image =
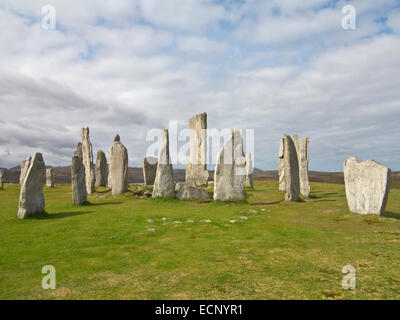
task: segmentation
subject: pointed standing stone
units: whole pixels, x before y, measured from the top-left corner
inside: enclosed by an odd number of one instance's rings
[[[281,138],[280,144],[279,155],[278,163],[279,179],[279,189],[280,191],[284,191],[286,190],[285,177],[285,173],[284,169],[285,169],[284,150],[284,138]]]
[[[243,141],[239,130],[235,129],[232,133],[231,137],[226,141],[217,156],[214,177],[214,200],[229,201],[245,200],[245,181],[246,177],[245,164],[245,157],[243,151]]]
[[[78,156],[79,158],[83,159],[82,143],[80,142],[78,142],[76,151],[74,152],[74,156]]]
[[[309,156],[309,138],[305,138],[299,139],[297,134],[293,134],[293,140],[295,144],[298,157],[299,167],[300,192],[303,196],[308,198],[310,194],[310,186],[308,174]]]
[[[158,197],[169,198],[175,198],[175,185],[173,177],[173,169],[172,164],[170,160],[169,147],[169,141],[168,130],[164,130],[161,136],[161,140],[159,152],[156,176],[154,184],[152,197],[154,198]]]
[[[154,185],[155,178],[157,170],[157,162],[158,164],[157,158],[153,157],[145,157],[142,163],[144,181],[144,185],[148,186],[153,185]]]
[[[20,178],[19,179],[21,186],[26,175],[29,165],[29,164],[31,161],[31,157],[28,157],[27,159],[21,162]]]
[[[43,193],[43,189],[45,182],[45,166],[42,155],[41,153],[35,153],[33,157],[28,159],[25,163],[26,173],[22,180],[22,183],[20,191],[19,205],[18,214],[18,218],[23,219],[27,217],[37,215],[35,214],[43,213],[45,208],[45,201]]]
[[[105,154],[102,150],[98,150],[96,158],[95,175],[96,175],[95,182],[95,186],[106,186],[107,182],[108,174],[108,169],[107,160]]]
[[[51,168],[47,168],[46,171],[46,186],[50,188],[54,188],[53,173],[53,169]]]
[[[384,214],[390,187],[390,182],[391,170],[383,166],[374,160],[370,160],[362,162],[358,161],[355,157],[349,157],[344,163],[344,176],[347,202],[351,212],[362,214]]]
[[[3,189],[4,187],[4,172],[5,174],[4,170],[0,170],[0,189]]]
[[[114,139],[114,143],[110,151],[110,159],[109,157],[110,164],[109,168],[110,182],[112,190],[112,194],[116,195],[124,193],[128,191],[128,154],[127,149],[120,141],[119,134]]]
[[[87,192],[86,188],[85,169],[81,158],[76,154],[72,159],[71,173],[72,191],[72,203],[76,205],[83,204],[87,202]]]
[[[207,185],[209,174],[207,170],[206,160],[207,154],[207,113],[202,113],[197,115],[196,115],[189,119],[189,125],[190,143],[189,156],[187,160],[186,169],[186,184],[192,186],[196,186]]]
[[[90,141],[89,134],[89,128],[87,127],[83,127],[81,131],[82,145],[82,157],[85,168],[86,184],[87,194],[91,194],[91,193],[95,192],[95,175],[93,161],[93,154],[92,145]],[[79,154],[79,150],[78,148],[78,152]]]
[[[298,158],[295,145],[292,139],[289,135],[285,135],[284,142],[284,155],[285,165],[284,169],[285,173],[285,188],[286,192],[285,196],[285,200],[290,201],[298,201],[299,199],[300,186],[299,175],[299,169]]]
[[[253,189],[254,187],[252,178],[253,172],[253,166],[252,162],[251,153],[250,152],[246,152],[245,155],[246,163],[245,167],[246,175],[245,186]]]

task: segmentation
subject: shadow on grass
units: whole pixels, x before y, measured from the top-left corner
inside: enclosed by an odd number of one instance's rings
[[[56,219],[63,218],[80,215],[93,213],[95,211],[84,211],[80,212],[61,212],[49,214],[47,213],[38,214],[40,215],[31,218],[42,219]]]
[[[398,219],[400,220],[400,213],[386,212],[382,214],[383,217],[387,217],[391,218]]]
[[[85,206],[89,207],[94,206],[111,205],[123,204],[122,203],[121,201],[107,201],[105,202],[88,202],[80,206],[86,207]]]
[[[275,205],[281,203],[285,201],[283,198],[282,200],[271,202],[263,202],[249,203],[252,205]]]

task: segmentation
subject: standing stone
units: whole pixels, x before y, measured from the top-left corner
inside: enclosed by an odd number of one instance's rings
[[[293,136],[293,140],[295,144],[298,157],[299,167],[300,192],[303,196],[308,198],[310,194],[310,186],[308,174],[309,156],[309,138],[305,138],[299,139],[296,133]]]
[[[251,153],[250,152],[246,152],[245,155],[246,164],[245,165],[246,176],[245,185],[247,187],[254,188],[252,177],[253,173],[253,166],[252,162]]]
[[[202,113],[197,115],[196,115],[189,119],[190,143],[189,156],[187,160],[186,169],[186,175],[185,179],[187,185],[196,186],[207,185],[209,174],[206,163],[207,157],[207,113]]]
[[[239,130],[235,129],[232,133],[231,137],[227,140],[217,155],[214,177],[214,200],[228,201],[245,200],[245,181],[246,177],[245,164],[245,157],[243,151],[243,144],[241,135]]]
[[[157,162],[158,164],[157,158],[153,157],[145,157],[142,163],[144,181],[144,185],[148,186],[150,185],[154,185],[155,178],[157,170]]]
[[[300,186],[299,175],[299,169],[298,158],[295,145],[292,139],[289,135],[285,135],[284,142],[284,155],[285,165],[284,169],[285,173],[285,188],[286,192],[285,196],[285,200],[290,201],[298,201],[299,199]]]
[[[89,128],[87,127],[83,127],[81,131],[82,145],[82,157],[85,168],[86,184],[87,194],[91,194],[91,193],[95,192],[95,175],[93,161],[93,154],[92,145],[90,141],[89,134]],[[79,149],[78,152],[79,154]]]
[[[198,188],[191,186],[181,185],[176,196],[179,199],[185,200],[194,199],[202,199],[207,200],[205,199],[210,199],[210,196],[207,190]]]
[[[23,181],[26,175],[27,171],[29,167],[29,163],[31,162],[31,157],[28,157],[27,159],[21,162],[20,178],[19,179],[21,186],[23,183]]]
[[[102,150],[98,150],[96,158],[95,175],[95,186],[106,186],[107,182],[108,174],[108,169],[107,160],[105,154]]]
[[[278,167],[279,175],[279,189],[280,191],[284,191],[286,190],[285,177],[285,173],[284,169],[285,169],[284,150],[284,138],[281,138],[280,146],[279,151]]]
[[[365,214],[384,214],[390,187],[390,182],[391,170],[385,167],[373,160],[369,160],[362,162],[358,161],[355,157],[349,157],[344,163],[344,175],[346,194],[349,210],[354,213]]]
[[[4,187],[4,172],[5,174],[4,170],[0,170],[0,189],[3,189]]]
[[[169,148],[169,141],[168,130],[164,130],[162,133],[160,147],[158,156],[158,160],[156,176],[154,184],[152,197],[154,198],[158,197],[169,198],[175,198],[175,185],[173,177],[173,167],[170,159]]]
[[[46,186],[50,188],[54,188],[53,173],[53,169],[51,168],[47,168],[46,171]]]
[[[82,143],[80,142],[78,142],[76,151],[74,152],[74,156],[78,156],[79,158],[83,159]]]
[[[18,218],[23,219],[27,217],[37,215],[35,214],[43,213],[45,208],[45,201],[43,193],[43,189],[45,182],[45,164],[41,153],[35,153],[33,157],[28,159],[25,163],[26,170],[26,174],[23,178],[20,193],[18,214]]]
[[[85,178],[85,168],[83,164],[82,159],[76,153],[72,159],[71,173],[72,191],[72,200],[73,204],[77,205],[86,203],[87,201],[86,179]]]
[[[116,195],[124,193],[128,191],[128,154],[127,149],[120,141],[119,135],[117,135],[114,140],[114,143],[110,151],[110,165],[109,169],[110,179],[111,179],[110,184],[112,188],[112,194]]]

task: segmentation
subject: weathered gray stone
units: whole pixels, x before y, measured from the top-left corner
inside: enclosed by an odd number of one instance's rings
[[[120,141],[119,135],[117,135],[114,140],[114,142],[109,154],[110,154],[109,163],[109,170],[110,180],[109,187],[111,186],[113,195],[116,195],[124,193],[128,191],[128,153],[127,149]]]
[[[192,199],[210,199],[210,197],[207,191],[203,189],[198,188],[191,186],[181,185],[178,192],[176,196],[179,199],[185,200]]]
[[[285,200],[290,201],[298,201],[299,199],[300,188],[299,173],[299,169],[298,158],[295,145],[292,139],[289,135],[285,135],[284,142],[284,155],[285,165],[284,169],[285,173],[285,189],[286,193],[285,196]]]
[[[107,160],[105,154],[102,150],[98,150],[96,157],[95,176],[96,176],[95,181],[95,186],[99,187],[100,186],[106,186],[108,177],[108,167]]]
[[[206,163],[207,159],[207,113],[202,113],[197,115],[196,115],[189,119],[189,127],[190,141],[189,156],[187,160],[186,169],[186,175],[185,179],[187,185],[196,186],[207,185],[209,174]]]
[[[246,164],[245,165],[246,176],[245,185],[247,187],[254,188],[252,177],[253,175],[253,166],[252,162],[251,153],[250,152],[246,152],[245,155]]]
[[[281,191],[285,191],[286,189],[285,178],[285,174],[284,167],[285,169],[284,150],[284,138],[281,138],[279,152],[278,164],[279,178],[279,190]]]
[[[78,156],[79,158],[83,159],[82,143],[80,142],[78,142],[76,150],[74,153],[74,156]]]
[[[4,187],[4,181],[5,183],[4,178],[4,172],[5,174],[4,170],[0,170],[0,189],[3,189]]]
[[[54,188],[54,184],[53,169],[51,168],[47,168],[46,171],[46,186],[50,188]]]
[[[45,208],[45,201],[43,193],[43,189],[45,182],[45,164],[41,153],[35,153],[33,157],[28,159],[24,164],[27,169],[22,181],[20,192],[18,215],[18,218],[23,219],[27,217],[37,215],[35,214],[43,213]]]
[[[214,177],[214,200],[229,201],[245,200],[245,180],[246,176],[245,165],[245,157],[243,151],[243,141],[239,130],[235,129],[232,133],[231,137],[226,141],[217,156]]]
[[[308,174],[309,156],[309,138],[305,138],[299,139],[297,134],[293,134],[293,140],[295,144],[298,157],[299,167],[300,192],[303,196],[308,198],[310,194],[310,186]]]
[[[86,185],[87,193],[90,194],[94,192],[95,192],[95,170],[93,162],[93,154],[92,145],[90,141],[89,134],[89,128],[87,127],[83,127],[81,131],[82,145],[82,155],[83,163],[85,167]]]
[[[71,173],[72,191],[72,202],[76,205],[83,204],[87,202],[87,194],[85,174],[85,168],[83,164],[82,159],[76,154],[72,159]]]
[[[144,185],[151,186],[149,185],[154,185],[155,178],[157,170],[157,162],[158,164],[157,158],[153,157],[145,157],[143,160],[142,164],[144,181]]]
[[[28,159],[22,161],[21,164],[20,178],[19,179],[21,186],[26,175],[27,171],[29,167],[29,163],[31,162],[31,157],[26,158]]]
[[[355,157],[349,157],[344,163],[344,174],[346,194],[348,205],[351,212],[362,214],[384,214],[390,187],[390,182],[391,170],[385,167],[374,160],[370,160],[362,162],[358,161]]]
[[[158,162],[156,176],[153,189],[152,197],[155,198],[159,197],[168,198],[175,198],[175,185],[173,177],[173,167],[170,159],[169,148],[169,141],[168,130],[164,130],[161,136],[161,140],[158,157]]]

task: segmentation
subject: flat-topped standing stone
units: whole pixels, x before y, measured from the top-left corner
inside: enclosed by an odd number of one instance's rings
[[[153,157],[145,157],[143,160],[142,164],[144,181],[144,185],[148,186],[153,185],[154,185],[155,178],[157,170],[157,162],[158,164],[157,158]]]
[[[161,137],[161,141],[159,150],[156,177],[154,183],[152,198],[160,197],[167,198],[175,198],[175,185],[173,177],[173,167],[170,159],[169,148],[169,141],[168,130],[163,130]]]
[[[285,177],[285,173],[284,169],[285,169],[284,150],[284,138],[281,138],[279,152],[278,164],[279,178],[279,189],[280,191],[284,191],[286,190]]]
[[[309,156],[309,138],[305,138],[299,139],[297,134],[293,134],[293,140],[295,144],[298,157],[299,167],[300,192],[303,196],[308,198],[310,194],[310,186],[308,174]]]
[[[95,176],[96,176],[95,181],[95,186],[106,186],[107,182],[108,174],[108,167],[107,160],[105,154],[102,150],[98,150],[96,157]]]
[[[89,134],[89,128],[87,127],[83,127],[81,131],[82,145],[82,155],[83,163],[85,167],[86,185],[87,193],[90,194],[94,192],[95,192],[95,175],[93,161],[93,154],[92,145],[90,141]]]
[[[285,200],[290,201],[298,201],[299,199],[300,186],[299,175],[299,169],[298,158],[295,145],[292,139],[289,135],[285,135],[284,142],[284,155],[285,165],[284,169],[285,173],[285,189],[286,193],[285,196]]]
[[[187,185],[196,186],[207,185],[209,174],[206,163],[207,151],[207,113],[202,113],[197,115],[196,115],[189,119],[189,125],[190,143],[189,156],[187,160],[186,169],[186,175],[185,180]]]
[[[214,200],[229,201],[245,200],[245,180],[246,176],[245,165],[245,157],[243,151],[243,144],[241,135],[239,130],[235,129],[232,133],[231,137],[226,141],[217,156],[214,177]]]
[[[246,176],[245,185],[247,187],[254,188],[252,177],[253,173],[253,167],[251,154],[250,152],[246,152],[245,155],[246,164],[245,165]]]
[[[37,215],[35,214],[43,213],[45,208],[45,201],[43,193],[43,189],[45,182],[45,164],[41,153],[35,153],[33,157],[28,159],[25,164],[26,170],[26,174],[23,179],[20,191],[19,205],[18,214],[18,218],[23,219],[27,217]]]
[[[113,146],[110,151],[110,156],[109,160],[110,162],[109,171],[110,179],[110,183],[112,190],[112,194],[116,195],[124,193],[128,191],[128,153],[127,149],[120,141],[119,135],[117,135],[114,140]]]
[[[3,189],[4,187],[4,172],[5,174],[4,170],[0,170],[0,189]]]
[[[374,160],[370,160],[362,162],[358,161],[355,157],[349,157],[344,163],[344,175],[346,194],[348,205],[351,212],[362,214],[384,214],[390,187],[390,182],[391,170],[383,166]]]
[[[72,201],[74,205],[83,204],[87,202],[87,192],[86,188],[85,169],[81,158],[76,154],[72,159],[71,173],[72,191]]]
[[[19,177],[20,184],[22,184],[27,172],[29,165],[29,164],[31,161],[31,157],[26,158],[28,159],[22,161],[21,163],[20,178]]]
[[[46,186],[50,188],[54,188],[54,184],[53,169],[51,168],[47,168],[46,171]]]
[[[208,194],[207,190],[198,188],[191,186],[181,185],[176,196],[179,199],[185,200],[192,199],[210,199],[210,195]]]

